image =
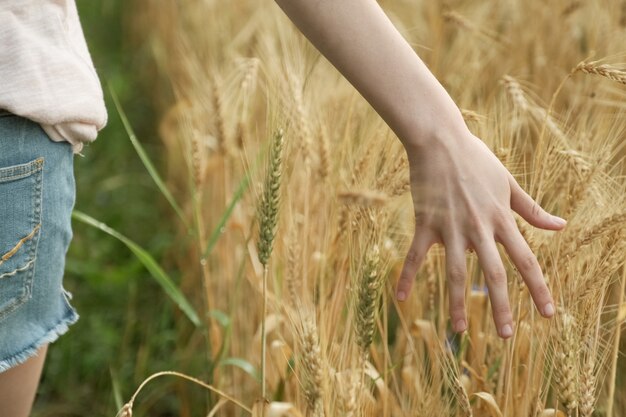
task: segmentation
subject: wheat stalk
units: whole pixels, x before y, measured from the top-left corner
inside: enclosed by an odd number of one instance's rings
[[[620,352],[619,347],[620,345],[622,324],[619,318],[619,309],[618,311],[616,320],[617,324],[614,329],[613,344],[611,351],[611,358],[610,356],[611,363],[609,379],[610,386],[609,387],[609,392],[607,396],[606,417],[613,417],[613,412],[615,393],[616,379],[619,355]],[[622,266],[622,273],[620,279],[618,298],[618,306],[621,306],[624,299],[626,287],[626,266]]]
[[[267,288],[268,262],[272,251],[278,218],[282,167],[283,132],[280,128],[274,135],[270,146],[269,165],[265,180],[263,193],[258,211],[259,223],[258,258],[263,267],[263,286],[262,327],[262,349],[261,356],[262,368],[261,372],[262,384],[262,397],[266,398],[266,335],[267,297]]]

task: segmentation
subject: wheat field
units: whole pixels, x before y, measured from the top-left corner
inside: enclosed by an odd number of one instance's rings
[[[266,0],[143,0],[137,31],[145,37],[154,57],[154,98],[163,110],[159,128],[167,183],[182,211],[168,220],[182,225],[169,255],[183,277],[179,287],[194,302],[204,326],[193,328],[182,314],[177,320],[187,329],[187,348],[207,361],[200,372],[212,390],[205,403],[186,404],[180,415],[355,416],[626,416],[626,344],[620,338],[626,315],[626,178],[626,1],[514,0],[380,1],[382,7],[458,104],[471,131],[485,141],[516,179],[545,209],[569,220],[566,229],[559,233],[537,230],[518,218],[520,230],[538,258],[557,305],[557,314],[550,320],[540,317],[519,274],[503,252],[515,325],[515,336],[504,342],[495,332],[483,276],[475,254],[467,253],[469,331],[455,336],[449,323],[444,247],[433,246],[418,274],[411,298],[400,305],[394,300],[394,287],[414,229],[406,154],[397,138],[352,86],[308,42],[273,2]],[[121,414],[133,413],[129,402]]]

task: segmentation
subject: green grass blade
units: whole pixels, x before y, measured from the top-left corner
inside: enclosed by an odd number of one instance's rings
[[[247,373],[254,378],[257,382],[261,383],[261,377],[259,372],[257,368],[249,362],[243,359],[239,358],[230,357],[220,361],[219,364],[221,366],[226,366],[228,365],[237,367]]]
[[[249,186],[250,180],[250,175],[246,174],[244,178],[240,182],[227,208],[222,215],[216,227],[209,238],[206,248],[202,256],[203,258],[207,257],[219,239],[221,235],[226,223],[232,214],[235,206]]]
[[[215,319],[224,329],[227,329],[231,324],[231,319],[227,314],[220,310],[214,309],[210,310],[207,314],[207,318],[208,317]]]
[[[207,316],[216,320],[224,330],[224,333],[220,347],[217,353],[211,362],[209,366],[209,374],[212,375],[216,366],[217,366],[225,355],[227,350],[232,330],[231,323],[231,318],[225,313],[219,310],[213,309],[215,310],[210,310],[207,314]]]
[[[174,283],[167,273],[163,270],[149,253],[133,241],[105,224],[100,222],[86,214],[76,210],[71,214],[73,218],[79,221],[94,227],[116,238],[126,245],[146,268],[167,294],[178,306],[194,325],[201,326],[201,322],[196,312],[187,299]]]
[[[114,399],[116,409],[119,410],[123,407],[123,403],[120,386],[118,377],[113,369],[114,368],[110,368],[110,373],[112,385],[112,388]]]
[[[263,156],[268,145],[266,144],[258,155],[251,170],[247,171],[244,177],[239,183],[237,188],[228,206],[221,216],[220,220],[208,239],[208,242],[203,254],[201,255],[204,260],[210,253],[222,234],[225,225],[233,212],[234,208],[250,185],[250,179],[257,170]]]
[[[170,204],[189,232],[190,228],[189,225],[185,219],[182,210],[165,184],[136,136],[113,88],[109,84],[109,90],[118,113],[128,136],[139,157],[146,168],[149,174],[159,189],[160,191]]]

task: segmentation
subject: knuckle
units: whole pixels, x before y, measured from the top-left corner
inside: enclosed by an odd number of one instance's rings
[[[457,302],[451,303],[450,308],[450,316],[453,318],[457,318],[457,319],[466,317],[465,316],[465,307],[463,301],[464,300],[461,300]]]
[[[522,273],[528,273],[534,271],[537,266],[537,260],[533,253],[529,253],[531,254],[526,254],[521,258],[519,262],[519,267]]]
[[[466,272],[462,269],[458,267],[450,267],[448,271],[448,279],[451,285],[463,285],[465,284],[466,276]]]
[[[472,237],[474,235],[474,240],[478,242],[482,242],[485,238],[489,236],[488,231],[487,225],[484,220],[485,219],[476,214],[470,214],[467,220],[467,225],[468,231]]]
[[[408,266],[412,266],[413,267],[418,266],[420,258],[419,254],[416,250],[412,249],[407,253],[405,262]]]
[[[531,288],[530,289],[534,298],[537,300],[549,300],[551,297],[551,293],[547,286],[546,287],[545,283],[542,282],[537,285],[536,285]]]
[[[542,208],[537,202],[533,201],[531,208],[531,211],[532,215],[536,217],[541,215],[543,214],[543,210]]]
[[[501,268],[494,268],[494,269],[487,273],[485,278],[495,285],[506,285],[507,281],[507,275],[505,270]]]
[[[508,227],[511,223],[511,221],[512,217],[510,212],[509,211],[502,208],[499,208],[494,211],[493,217],[495,224],[501,227]]]
[[[481,228],[482,228],[482,219],[480,215],[475,211],[470,211],[467,216],[467,220],[466,220],[468,225],[471,230],[477,230]]]
[[[427,223],[427,217],[425,212],[421,210],[415,210],[414,213],[415,220],[415,224],[416,228],[425,226]]]
[[[507,320],[509,319],[511,315],[510,310],[508,303],[504,303],[502,304],[492,305],[492,310],[494,317],[500,320]]]
[[[399,278],[399,283],[405,285],[407,284],[405,283],[410,283],[414,280],[415,276],[415,274],[412,269],[405,266],[401,272]]]

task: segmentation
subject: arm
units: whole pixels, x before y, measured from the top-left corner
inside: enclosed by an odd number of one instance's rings
[[[302,32],[316,47],[353,85],[382,117],[402,141],[414,141],[413,145],[425,144],[428,136],[443,124],[459,133],[465,129],[465,124],[457,107],[445,90],[389,20],[375,0],[276,0],[279,5]]]
[[[511,175],[484,143],[469,132],[456,105],[441,85],[396,29],[374,0],[275,0],[302,32],[317,48],[355,87],[394,131],[406,149],[410,167],[411,187],[416,219],[414,237],[397,285],[397,298],[403,302],[409,293],[415,276],[429,248],[435,243],[443,243],[446,248],[446,270],[449,283],[450,313],[454,330],[460,332],[466,330],[465,295],[466,276],[465,251],[469,247],[476,251],[488,287],[495,322],[500,336],[506,338],[513,334],[513,323],[508,299],[506,273],[496,246],[496,240],[504,245],[511,259],[522,275],[541,314],[548,318],[554,314],[554,303],[543,278],[541,269],[535,257],[517,228],[511,208],[535,226],[556,231],[564,227],[565,221],[547,213],[526,194]]]

